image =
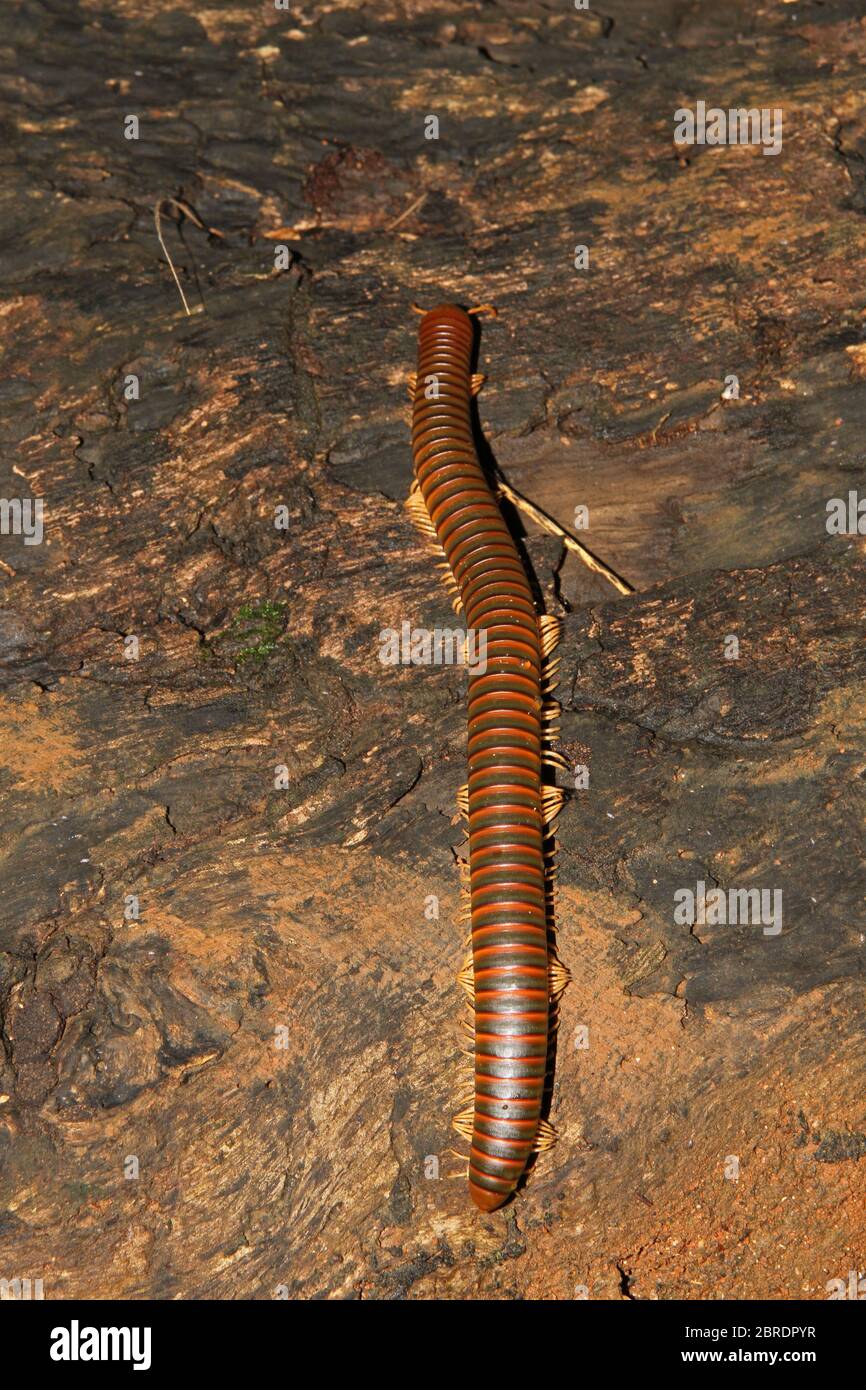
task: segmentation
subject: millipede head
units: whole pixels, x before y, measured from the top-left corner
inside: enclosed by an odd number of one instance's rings
[[[419,327],[419,334],[423,335],[426,329],[436,327],[444,323],[450,323],[456,326],[462,326],[472,338],[475,331],[472,320],[468,312],[459,305],[452,302],[445,302],[426,310],[413,303],[412,307],[417,312],[423,315],[422,321]]]

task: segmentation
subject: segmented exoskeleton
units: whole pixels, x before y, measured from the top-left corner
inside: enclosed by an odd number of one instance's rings
[[[423,314],[419,333],[418,369],[410,384],[413,403],[412,440],[416,480],[408,504],[417,523],[443,551],[446,579],[469,630],[486,641],[486,667],[470,670],[468,692],[468,783],[457,800],[468,821],[471,955],[459,977],[473,1000],[474,1103],[455,1118],[455,1128],[470,1141],[469,1186],[473,1201],[485,1212],[499,1207],[513,1193],[533,1152],[551,1141],[552,1131],[541,1117],[557,996],[569,978],[551,950],[552,908],[551,866],[552,824],[563,794],[543,781],[543,766],[564,763],[549,747],[557,705],[546,697],[552,678],[550,654],[558,639],[558,620],[538,614],[527,572],[475,450],[470,403],[482,380],[471,375],[474,340],[472,312],[448,303]]]

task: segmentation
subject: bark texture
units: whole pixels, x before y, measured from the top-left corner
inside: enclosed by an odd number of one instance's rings
[[[857,0],[707,4],[675,0],[461,4],[448,0],[274,6],[151,0],[6,0],[0,56],[2,397],[0,496],[44,499],[44,539],[0,535],[0,1011],[0,1277],[42,1277],[46,1297],[301,1298],[817,1298],[866,1259],[863,857],[866,697],[865,537],[827,534],[827,500],[865,489],[866,24]],[[559,952],[569,968],[551,1116],[561,1136],[513,1205],[486,1217],[472,1208],[449,1122],[466,1077],[460,1042],[457,788],[465,779],[465,679],[457,668],[382,666],[382,628],[455,626],[447,594],[402,506],[411,476],[404,382],[415,361],[415,301],[497,304],[480,343],[480,420],[493,457],[511,484],[568,527],[588,507],[587,543],[635,587],[623,598],[529,521],[523,541],[549,612],[563,615],[563,751],[589,772],[560,817]],[[675,110],[707,105],[783,109],[783,149],[673,144]],[[676,922],[675,893],[697,886],[783,891],[782,929]],[[153,224],[160,203],[163,236],[192,312],[186,316]]]

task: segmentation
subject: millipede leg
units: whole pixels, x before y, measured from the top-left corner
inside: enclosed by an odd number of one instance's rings
[[[557,1141],[558,1136],[554,1126],[548,1121],[543,1119],[539,1121],[538,1132],[535,1142],[533,1146],[533,1151],[537,1153],[542,1153],[550,1150]]]
[[[456,977],[459,984],[473,1004],[475,1000],[475,988],[473,958],[470,951],[465,958],[462,966]]]

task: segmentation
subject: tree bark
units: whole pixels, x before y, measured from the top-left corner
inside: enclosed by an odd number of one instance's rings
[[[392,0],[327,8],[27,0],[8,8],[3,55],[2,498],[43,504],[41,544],[10,521],[0,539],[0,792],[4,830],[0,879],[0,1277],[42,1277],[47,1297],[133,1298],[816,1298],[863,1259],[863,791],[866,763],[863,534],[829,534],[827,503],[864,487],[863,283],[866,30],[854,0],[757,8],[622,0],[584,11],[540,1],[471,7]],[[468,1073],[460,1049],[457,790],[465,774],[465,672],[450,666],[387,666],[379,658],[383,628],[456,626],[446,591],[402,505],[411,477],[405,392],[421,304],[496,304],[480,340],[480,421],[492,460],[511,484],[608,562],[635,590],[622,597],[558,541],[509,509],[548,611],[562,616],[562,748],[575,770],[560,825],[559,953],[574,977],[564,996],[551,1117],[561,1136],[510,1207],[486,1217],[471,1206],[451,1120]],[[783,146],[674,144],[675,111],[697,103],[783,110]],[[781,891],[780,926],[676,920],[678,902],[705,889]]]

